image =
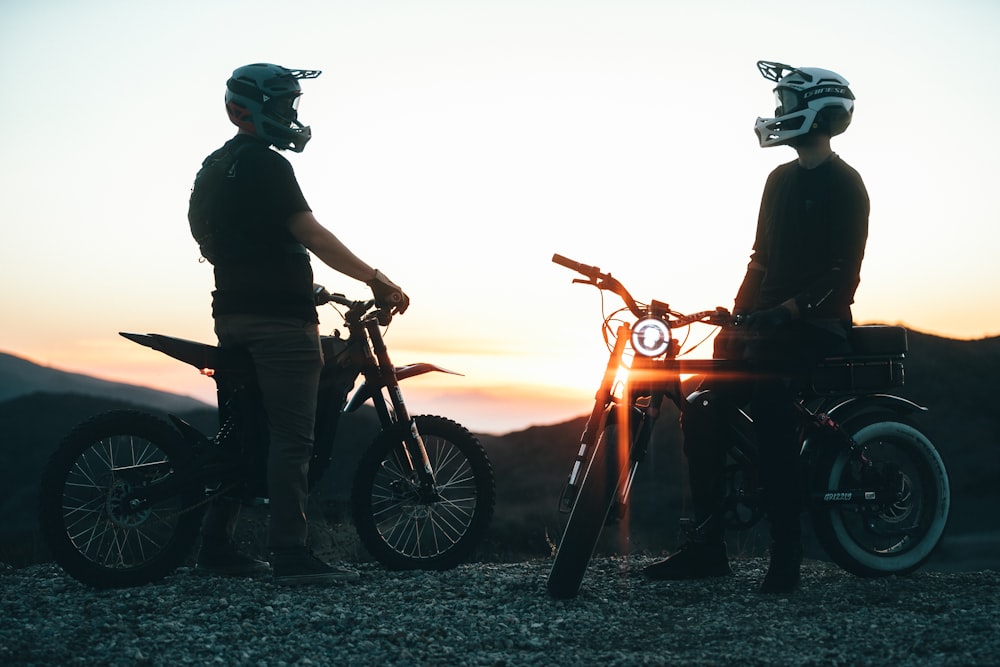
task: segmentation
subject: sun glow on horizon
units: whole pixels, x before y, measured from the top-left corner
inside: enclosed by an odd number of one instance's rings
[[[850,131],[834,139],[834,149],[863,176],[873,200],[869,240],[854,312],[857,322],[906,323],[914,330],[964,340],[1000,335],[1000,270],[999,201],[991,182],[1000,136],[980,131],[973,142],[942,133],[934,105],[914,96],[933,82],[962,93],[961,121],[967,127],[991,127],[1000,89],[981,84],[1000,68],[1000,3],[845,0],[836,12],[810,5],[778,20],[736,0],[705,4],[548,0],[525,3],[303,1],[295,7],[310,19],[284,38],[258,17],[273,8],[261,0],[126,5],[98,0],[86,3],[7,3],[0,12],[0,86],[28,100],[52,100],[56,81],[60,103],[3,105],[0,118],[7,127],[37,129],[10,134],[0,172],[1,349],[56,367],[214,400],[214,384],[183,364],[118,338],[117,330],[154,332],[212,343],[211,266],[200,262],[185,221],[188,192],[202,158],[232,135],[220,97],[225,80],[237,65],[264,60],[324,70],[320,78],[305,83],[300,112],[314,134],[306,152],[287,155],[317,217],[359,255],[405,287],[412,308],[390,326],[387,342],[395,364],[427,361],[464,374],[406,380],[406,397],[478,428],[502,429],[566,419],[591,400],[606,364],[600,297],[550,261],[554,251],[613,273],[643,302],[655,298],[686,312],[730,305],[746,266],[764,180],[776,165],[794,158],[788,148],[760,149],[753,135],[753,119],[773,111],[772,87],[754,68],[759,58],[831,68],[847,77],[858,100]],[[314,262],[316,282],[352,297],[368,290]],[[340,326],[335,312],[322,310],[321,332]],[[851,34],[857,48],[844,49],[843,34]]]

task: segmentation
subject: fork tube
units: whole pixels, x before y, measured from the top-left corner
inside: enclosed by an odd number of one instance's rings
[[[595,404],[581,437],[580,446],[571,470],[568,484],[571,489],[575,487],[591,446],[599,435],[606,420],[605,416],[613,399],[612,392],[626,343],[630,335],[630,327],[629,323],[624,323],[618,328],[616,342],[605,370],[601,384],[595,395]]]
[[[434,484],[433,471],[426,448],[417,428],[415,420],[411,418],[405,404],[396,375],[377,321],[369,320],[366,324],[367,333],[377,364],[379,385],[385,387],[389,394],[396,422],[408,424],[409,437],[405,438],[405,450],[411,466],[416,470],[413,460],[419,460],[421,468],[420,472],[423,480],[430,484]],[[416,452],[411,451],[415,447]]]
[[[409,421],[409,416],[404,404],[391,360],[377,323],[372,320],[366,323],[366,328],[378,373],[378,384],[388,389],[393,409],[397,416],[397,421]]]

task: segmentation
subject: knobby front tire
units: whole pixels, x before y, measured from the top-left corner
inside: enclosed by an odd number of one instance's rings
[[[371,555],[388,569],[447,570],[467,561],[481,541],[492,518],[495,501],[495,484],[492,466],[480,442],[465,428],[453,421],[438,416],[416,416],[415,420],[437,481],[437,498],[430,502],[419,498],[416,476],[409,466],[403,448],[404,426],[380,434],[362,456],[352,489],[352,511],[356,529],[362,543]]]
[[[897,496],[896,500],[879,507],[876,511],[864,512],[836,506],[812,506],[810,513],[818,539],[833,561],[846,570],[858,576],[872,577],[913,572],[928,560],[938,545],[945,529],[950,507],[950,490],[948,477],[942,459],[928,438],[912,425],[892,416],[883,415],[844,425],[878,470],[893,470],[888,477]],[[820,460],[815,476],[816,490],[822,492],[860,488],[857,466],[844,452],[828,451]]]
[[[42,538],[57,563],[69,574],[83,583],[98,588],[131,587],[159,580],[179,566],[190,552],[199,532],[201,514],[198,510],[180,511],[196,504],[199,495],[195,489],[159,502],[139,511],[130,511],[121,500],[131,491],[174,474],[176,464],[190,456],[190,449],[175,429],[156,416],[136,411],[118,410],[101,414],[79,425],[65,437],[44,468],[39,490],[39,519]]]

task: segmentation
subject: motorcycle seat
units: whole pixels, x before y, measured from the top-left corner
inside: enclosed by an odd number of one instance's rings
[[[855,356],[894,356],[903,355],[908,351],[906,328],[899,326],[865,325],[852,327],[851,334],[851,343]]]

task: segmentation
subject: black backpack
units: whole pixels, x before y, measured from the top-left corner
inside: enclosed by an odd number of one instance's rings
[[[212,264],[218,262],[220,249],[216,246],[217,222],[212,207],[222,189],[226,187],[226,179],[235,179],[237,162],[249,144],[243,144],[234,149],[226,146],[207,156],[196,176],[189,204],[188,219],[192,236],[198,244],[202,256]]]

